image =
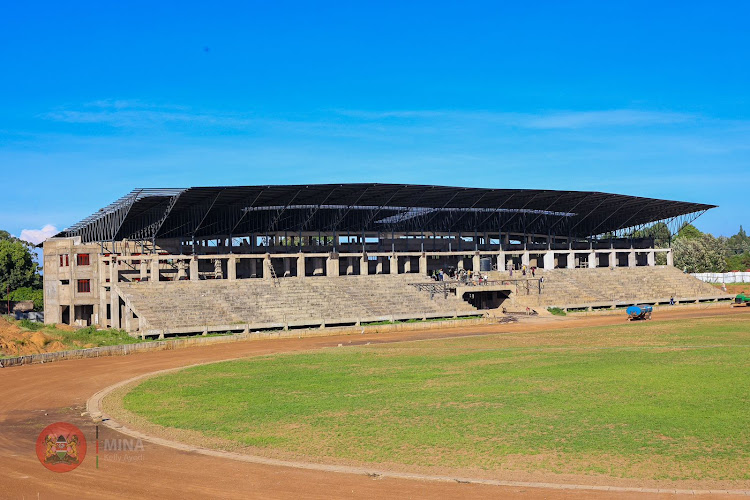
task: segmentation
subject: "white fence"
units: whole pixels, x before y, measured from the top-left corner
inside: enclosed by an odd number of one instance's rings
[[[730,272],[726,273],[694,273],[691,275],[705,282],[714,283],[750,283],[750,272]]]

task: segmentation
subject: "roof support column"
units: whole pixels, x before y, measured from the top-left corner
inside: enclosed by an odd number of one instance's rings
[[[198,260],[195,256],[190,260],[189,269],[189,277],[191,281],[199,281],[199,269]]]
[[[297,257],[297,277],[300,278],[304,278],[306,274],[305,267],[305,258],[304,253],[300,252]]]
[[[227,260],[227,280],[233,281],[237,279],[237,272],[236,274],[237,266],[237,258],[231,255]]]
[[[360,259],[360,270],[359,274],[364,276],[369,275],[369,262],[368,257],[366,253],[363,253]]]
[[[159,273],[160,275],[159,268],[159,259],[158,254],[153,254],[153,257],[151,259],[151,273],[150,282],[154,283],[158,282],[160,278]]]

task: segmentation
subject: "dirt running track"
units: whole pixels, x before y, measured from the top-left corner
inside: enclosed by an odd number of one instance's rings
[[[60,498],[295,498],[479,498],[568,499],[671,498],[676,495],[525,487],[512,487],[385,478],[254,464],[184,452],[146,442],[141,453],[123,453],[131,462],[101,459],[97,470],[94,455],[95,428],[89,417],[81,415],[87,399],[96,392],[115,383],[144,373],[208,361],[351,344],[372,343],[513,331],[536,331],[544,329],[623,323],[622,315],[475,327],[460,329],[299,339],[250,341],[113,357],[76,360],[0,369],[0,498],[35,499]],[[61,474],[49,471],[39,463],[34,450],[35,440],[44,427],[56,421],[66,421],[81,427],[89,442],[87,457],[82,465],[72,472]],[[750,309],[710,310],[660,312],[659,319],[693,318],[723,314],[747,314]],[[100,427],[100,439],[125,438],[107,427]],[[719,493],[710,497],[739,498]]]

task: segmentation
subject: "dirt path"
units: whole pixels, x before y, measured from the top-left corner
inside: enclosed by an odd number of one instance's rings
[[[93,422],[82,414],[87,399],[101,389],[134,376],[163,369],[216,360],[346,345],[504,332],[531,332],[547,329],[619,324],[624,320],[618,315],[558,320],[550,319],[518,324],[455,328],[448,330],[298,339],[251,341],[104,358],[66,361],[43,365],[31,365],[0,370],[0,498],[353,498],[487,498],[668,498],[673,495],[475,484],[380,477],[292,468],[222,459],[145,443],[142,451],[100,452],[100,468],[96,469]],[[83,430],[89,441],[89,450],[85,462],[73,472],[62,474],[50,472],[39,464],[34,451],[35,439],[43,427],[57,421],[71,422]],[[658,320],[698,318],[720,314],[748,314],[750,309],[702,309],[661,312]],[[111,429],[100,427],[100,440],[127,438]],[[716,491],[716,497],[738,498]]]

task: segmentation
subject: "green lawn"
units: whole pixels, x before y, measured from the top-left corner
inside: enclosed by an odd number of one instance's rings
[[[123,408],[160,425],[201,432],[228,448],[275,449],[308,457],[472,469],[601,474],[614,477],[661,479],[750,479],[750,318],[733,317],[685,321],[627,323],[620,326],[329,349],[310,353],[278,355],[197,367],[146,381],[125,396]]]

